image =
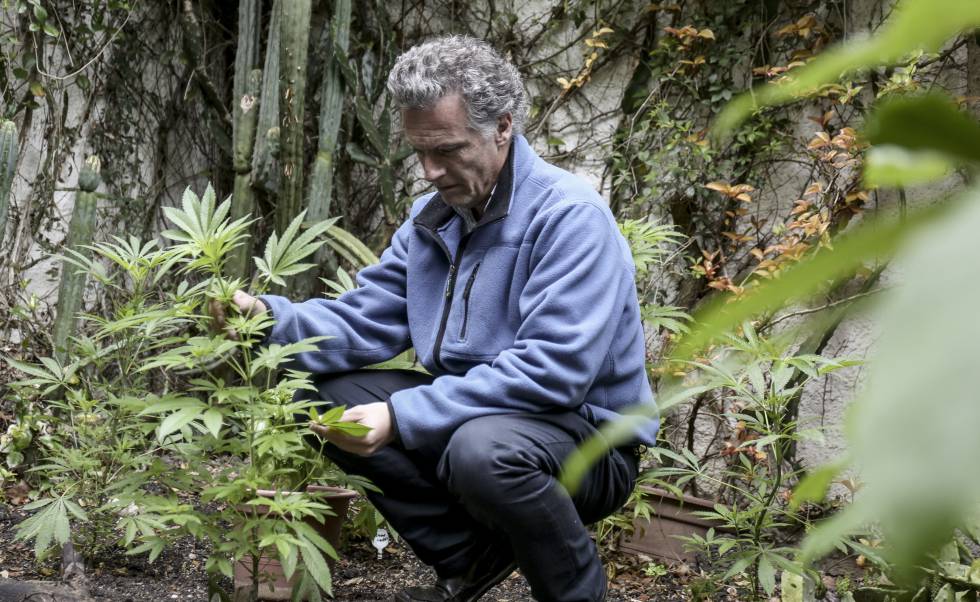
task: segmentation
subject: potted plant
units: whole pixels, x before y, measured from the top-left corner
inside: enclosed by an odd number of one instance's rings
[[[700,516],[696,512],[713,510],[714,504],[708,500],[672,492],[659,488],[642,485],[638,488],[637,495],[646,503],[646,512],[633,518],[632,529],[622,531],[619,542],[620,549],[637,554],[642,554],[657,558],[668,563],[684,563],[693,564],[696,560],[694,552],[686,546],[684,539],[696,535],[702,537],[708,536],[709,531],[717,527],[717,523]]]
[[[314,349],[315,338],[288,345],[259,345],[271,321],[267,316],[233,315],[228,320],[229,331],[214,331],[207,309],[212,302],[225,303],[238,287],[260,292],[311,266],[301,262],[317,250],[334,219],[301,230],[302,213],[280,235],[272,235],[261,258],[256,258],[257,276],[251,285],[223,277],[224,260],[247,236],[248,219],[229,220],[230,201],[217,205],[210,185],[200,198],[187,189],[181,208],[167,208],[164,213],[175,227],[163,234],[175,243],[164,248],[132,238],[66,251],[66,262],[104,284],[110,309],[105,317],[87,316],[96,325],[93,336],[72,339],[64,363],[48,357],[39,365],[9,361],[30,376],[21,386],[35,396],[28,401],[50,408],[34,420],[41,459],[37,473],[50,472],[42,497],[31,506],[40,511],[21,526],[20,537],[35,540],[39,554],[70,539],[73,526],[89,525],[94,517],[123,534],[118,543],[134,554],[147,552],[153,561],[173,539],[187,535],[210,540],[213,550],[206,567],[219,600],[232,597],[218,586],[221,576],[233,578],[238,565],[240,597],[283,596],[264,568],[279,563],[296,599],[320,599],[320,591],[331,592],[330,565],[340,526],[331,522],[342,517],[353,492],[342,489],[315,490],[317,485],[350,483],[305,441],[311,409],[320,402],[295,400],[296,391],[313,388],[306,373],[281,369],[293,354]],[[353,434],[364,433],[362,425],[339,422],[343,407],[315,416],[321,423]],[[111,541],[103,526],[91,540]]]
[[[186,275],[200,280],[186,290],[194,292],[195,317],[200,334],[174,344],[144,365],[144,369],[162,368],[171,373],[184,375],[190,386],[186,392],[167,395],[142,410],[143,415],[157,416],[156,439],[178,453],[200,491],[201,502],[213,506],[207,511],[190,512],[187,517],[169,516],[166,522],[213,543],[213,552],[206,565],[209,572],[235,578],[238,597],[319,599],[319,590],[331,593],[330,562],[335,559],[339,522],[354,492],[336,487],[315,488],[321,482],[339,483],[343,477],[305,439],[311,435],[308,426],[311,415],[321,423],[357,435],[367,432],[363,425],[341,422],[342,407],[317,416],[314,408],[321,402],[297,399],[297,391],[314,389],[307,374],[282,367],[297,353],[315,350],[316,338],[285,345],[259,345],[273,321],[266,315],[229,315],[226,331],[205,330],[211,324],[205,310],[212,302],[229,306],[232,293],[247,284],[222,276],[225,259],[247,236],[248,219],[229,220],[230,201],[217,205],[210,186],[200,198],[186,190],[181,208],[165,208],[166,215],[175,228],[162,233],[177,243],[171,250]],[[247,287],[260,294],[273,285],[286,286],[285,278],[313,266],[302,262],[324,243],[317,240],[331,228],[335,219],[317,223],[301,231],[304,216],[301,212],[280,235],[272,234],[262,257],[256,257],[257,278]],[[159,533],[146,537],[137,550],[154,551],[166,543]],[[217,467],[212,458],[230,459]]]

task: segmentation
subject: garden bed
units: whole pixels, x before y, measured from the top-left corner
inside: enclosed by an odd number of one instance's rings
[[[154,563],[147,563],[144,556],[126,556],[121,554],[107,558],[99,565],[87,569],[88,588],[95,599],[111,602],[162,602],[174,600],[207,602],[204,564],[209,550],[204,544],[187,539],[169,548]],[[368,541],[354,541],[343,549],[333,577],[336,600],[342,602],[388,601],[400,588],[430,582],[431,572],[401,545],[393,544],[387,548],[382,559],[378,560]],[[688,599],[682,578],[672,575],[655,578],[644,576],[640,570],[645,561],[629,556],[617,555],[611,559],[618,573],[611,584],[608,602],[660,601],[668,602]],[[0,579],[58,581],[59,559],[54,558],[39,565],[35,563],[31,545],[13,541],[14,526],[26,515],[16,509],[0,509]],[[485,602],[526,602],[532,598],[525,579],[515,573],[485,596]]]

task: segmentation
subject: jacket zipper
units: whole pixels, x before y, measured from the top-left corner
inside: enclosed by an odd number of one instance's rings
[[[436,366],[441,370],[447,372],[441,361],[440,356],[443,341],[449,316],[451,310],[458,270],[462,255],[468,241],[469,235],[464,235],[460,240],[455,257],[451,261],[444,297],[444,308],[433,351],[433,360]]]
[[[464,311],[462,325],[460,335],[460,340],[465,340],[467,329],[469,309],[469,299],[471,290],[475,281],[476,276],[482,262],[478,262],[473,269],[464,289],[463,296]]]

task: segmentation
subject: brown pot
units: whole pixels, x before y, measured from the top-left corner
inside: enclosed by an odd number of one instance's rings
[[[693,515],[694,511],[713,511],[714,503],[704,499],[686,496],[680,498],[665,490],[641,485],[644,496],[654,509],[649,521],[639,517],[634,520],[632,535],[620,537],[619,548],[630,553],[648,555],[670,563],[694,563],[696,559],[693,552],[685,550],[682,542],[677,536],[705,535],[710,528],[714,527],[718,531],[716,523]]]
[[[306,488],[306,492],[319,498],[331,508],[335,516],[325,516],[322,524],[310,517],[304,520],[312,527],[336,549],[339,545],[341,529],[350,501],[357,495],[354,491],[337,487],[311,485]],[[258,599],[263,600],[290,600],[296,575],[291,579],[287,579],[277,556],[263,556],[259,560],[258,566],[260,583]],[[235,600],[247,600],[252,584],[253,561],[251,556],[247,556],[234,565]],[[268,506],[246,506],[242,508],[245,512],[268,513]],[[276,492],[271,490],[260,490],[256,493],[262,497],[273,498]],[[327,563],[332,572],[334,566],[333,558],[326,557]]]

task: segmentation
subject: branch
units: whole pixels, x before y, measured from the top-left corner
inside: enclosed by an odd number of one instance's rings
[[[847,304],[862,298],[872,296],[888,289],[879,288],[871,291],[859,293],[818,307],[792,312],[771,320],[767,325],[769,329],[781,322],[792,318],[815,313]]]

